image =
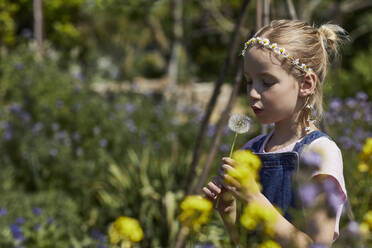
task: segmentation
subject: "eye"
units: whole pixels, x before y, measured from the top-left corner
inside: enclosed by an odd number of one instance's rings
[[[269,87],[273,85],[273,84],[268,82],[264,80],[263,79],[263,84],[265,87]]]

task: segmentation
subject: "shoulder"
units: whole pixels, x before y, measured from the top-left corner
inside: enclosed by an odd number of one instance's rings
[[[335,156],[342,157],[341,151],[337,144],[327,136],[322,136],[324,137],[320,137],[314,140],[309,144],[309,148],[315,148],[321,150],[324,156]]]
[[[313,176],[320,175],[327,175],[331,176],[336,179],[345,196],[346,196],[346,191],[343,173],[343,161],[342,154],[340,149],[335,142],[327,137],[321,137],[309,143],[309,148],[312,150],[319,151],[322,158],[322,162],[320,168],[315,172],[314,172]]]
[[[241,149],[245,150],[246,149],[252,149],[253,144],[260,140],[262,140],[260,139],[266,136],[265,134],[260,134],[262,135],[259,135],[253,138],[246,143],[245,143]]]

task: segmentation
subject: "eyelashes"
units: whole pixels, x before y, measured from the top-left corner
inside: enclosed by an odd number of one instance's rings
[[[273,83],[265,82],[267,81],[263,80],[261,81],[263,86],[267,88],[273,85]],[[247,88],[251,87],[253,83],[253,80],[250,79],[250,80],[245,79],[245,82],[247,86]]]

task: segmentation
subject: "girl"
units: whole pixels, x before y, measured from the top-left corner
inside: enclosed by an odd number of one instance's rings
[[[301,21],[283,20],[272,21],[272,22],[258,31],[253,38],[246,42],[242,54],[244,58],[244,72],[247,82],[249,102],[258,120],[264,124],[275,123],[274,129],[267,135],[261,135],[254,138],[244,145],[243,149],[249,149],[261,157],[260,183],[263,191],[256,194],[243,192],[241,185],[233,180],[223,180],[229,177],[227,172],[234,169],[234,161],[230,158],[223,158],[223,164],[217,177],[203,188],[206,197],[215,203],[219,200],[217,208],[233,241],[237,244],[239,239],[236,229],[236,197],[246,203],[257,201],[276,212],[275,238],[284,248],[293,243],[296,247],[307,247],[311,244],[315,243],[329,246],[338,237],[340,216],[347,196],[343,175],[343,165],[341,152],[335,143],[324,133],[319,130],[311,118],[315,111],[315,120],[319,120],[322,114],[322,89],[327,70],[330,55],[336,55],[338,43],[347,37],[345,30],[336,25],[327,24],[316,28]],[[305,233],[294,226],[288,213],[289,207],[295,207],[293,191],[291,180],[293,173],[299,165],[299,155],[305,145],[311,148],[317,147],[324,151],[321,168],[311,175],[311,180],[315,183],[322,183],[326,180],[332,181],[336,187],[332,194],[341,201],[337,203],[335,216],[331,217],[327,215],[326,206],[312,213],[311,220],[317,231]],[[232,198],[223,197],[225,191],[232,193]],[[277,211],[274,206],[279,207],[281,211]]]

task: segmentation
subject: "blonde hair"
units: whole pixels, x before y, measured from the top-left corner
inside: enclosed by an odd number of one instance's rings
[[[300,61],[310,67],[317,77],[317,82],[314,94],[310,95],[305,101],[303,108],[297,120],[303,127],[309,125],[308,120],[312,115],[312,109],[306,108],[308,104],[314,108],[315,112],[315,120],[320,122],[323,112],[323,91],[322,86],[328,69],[329,61],[333,58],[338,56],[338,50],[341,43],[349,39],[346,31],[338,25],[330,24],[324,24],[317,28],[299,20],[274,20],[268,25],[260,29],[254,36],[269,39],[271,43],[276,43],[280,46],[285,48],[292,56],[300,59]],[[285,68],[292,71],[299,81],[303,80],[304,72],[297,69],[289,63],[285,63]]]

